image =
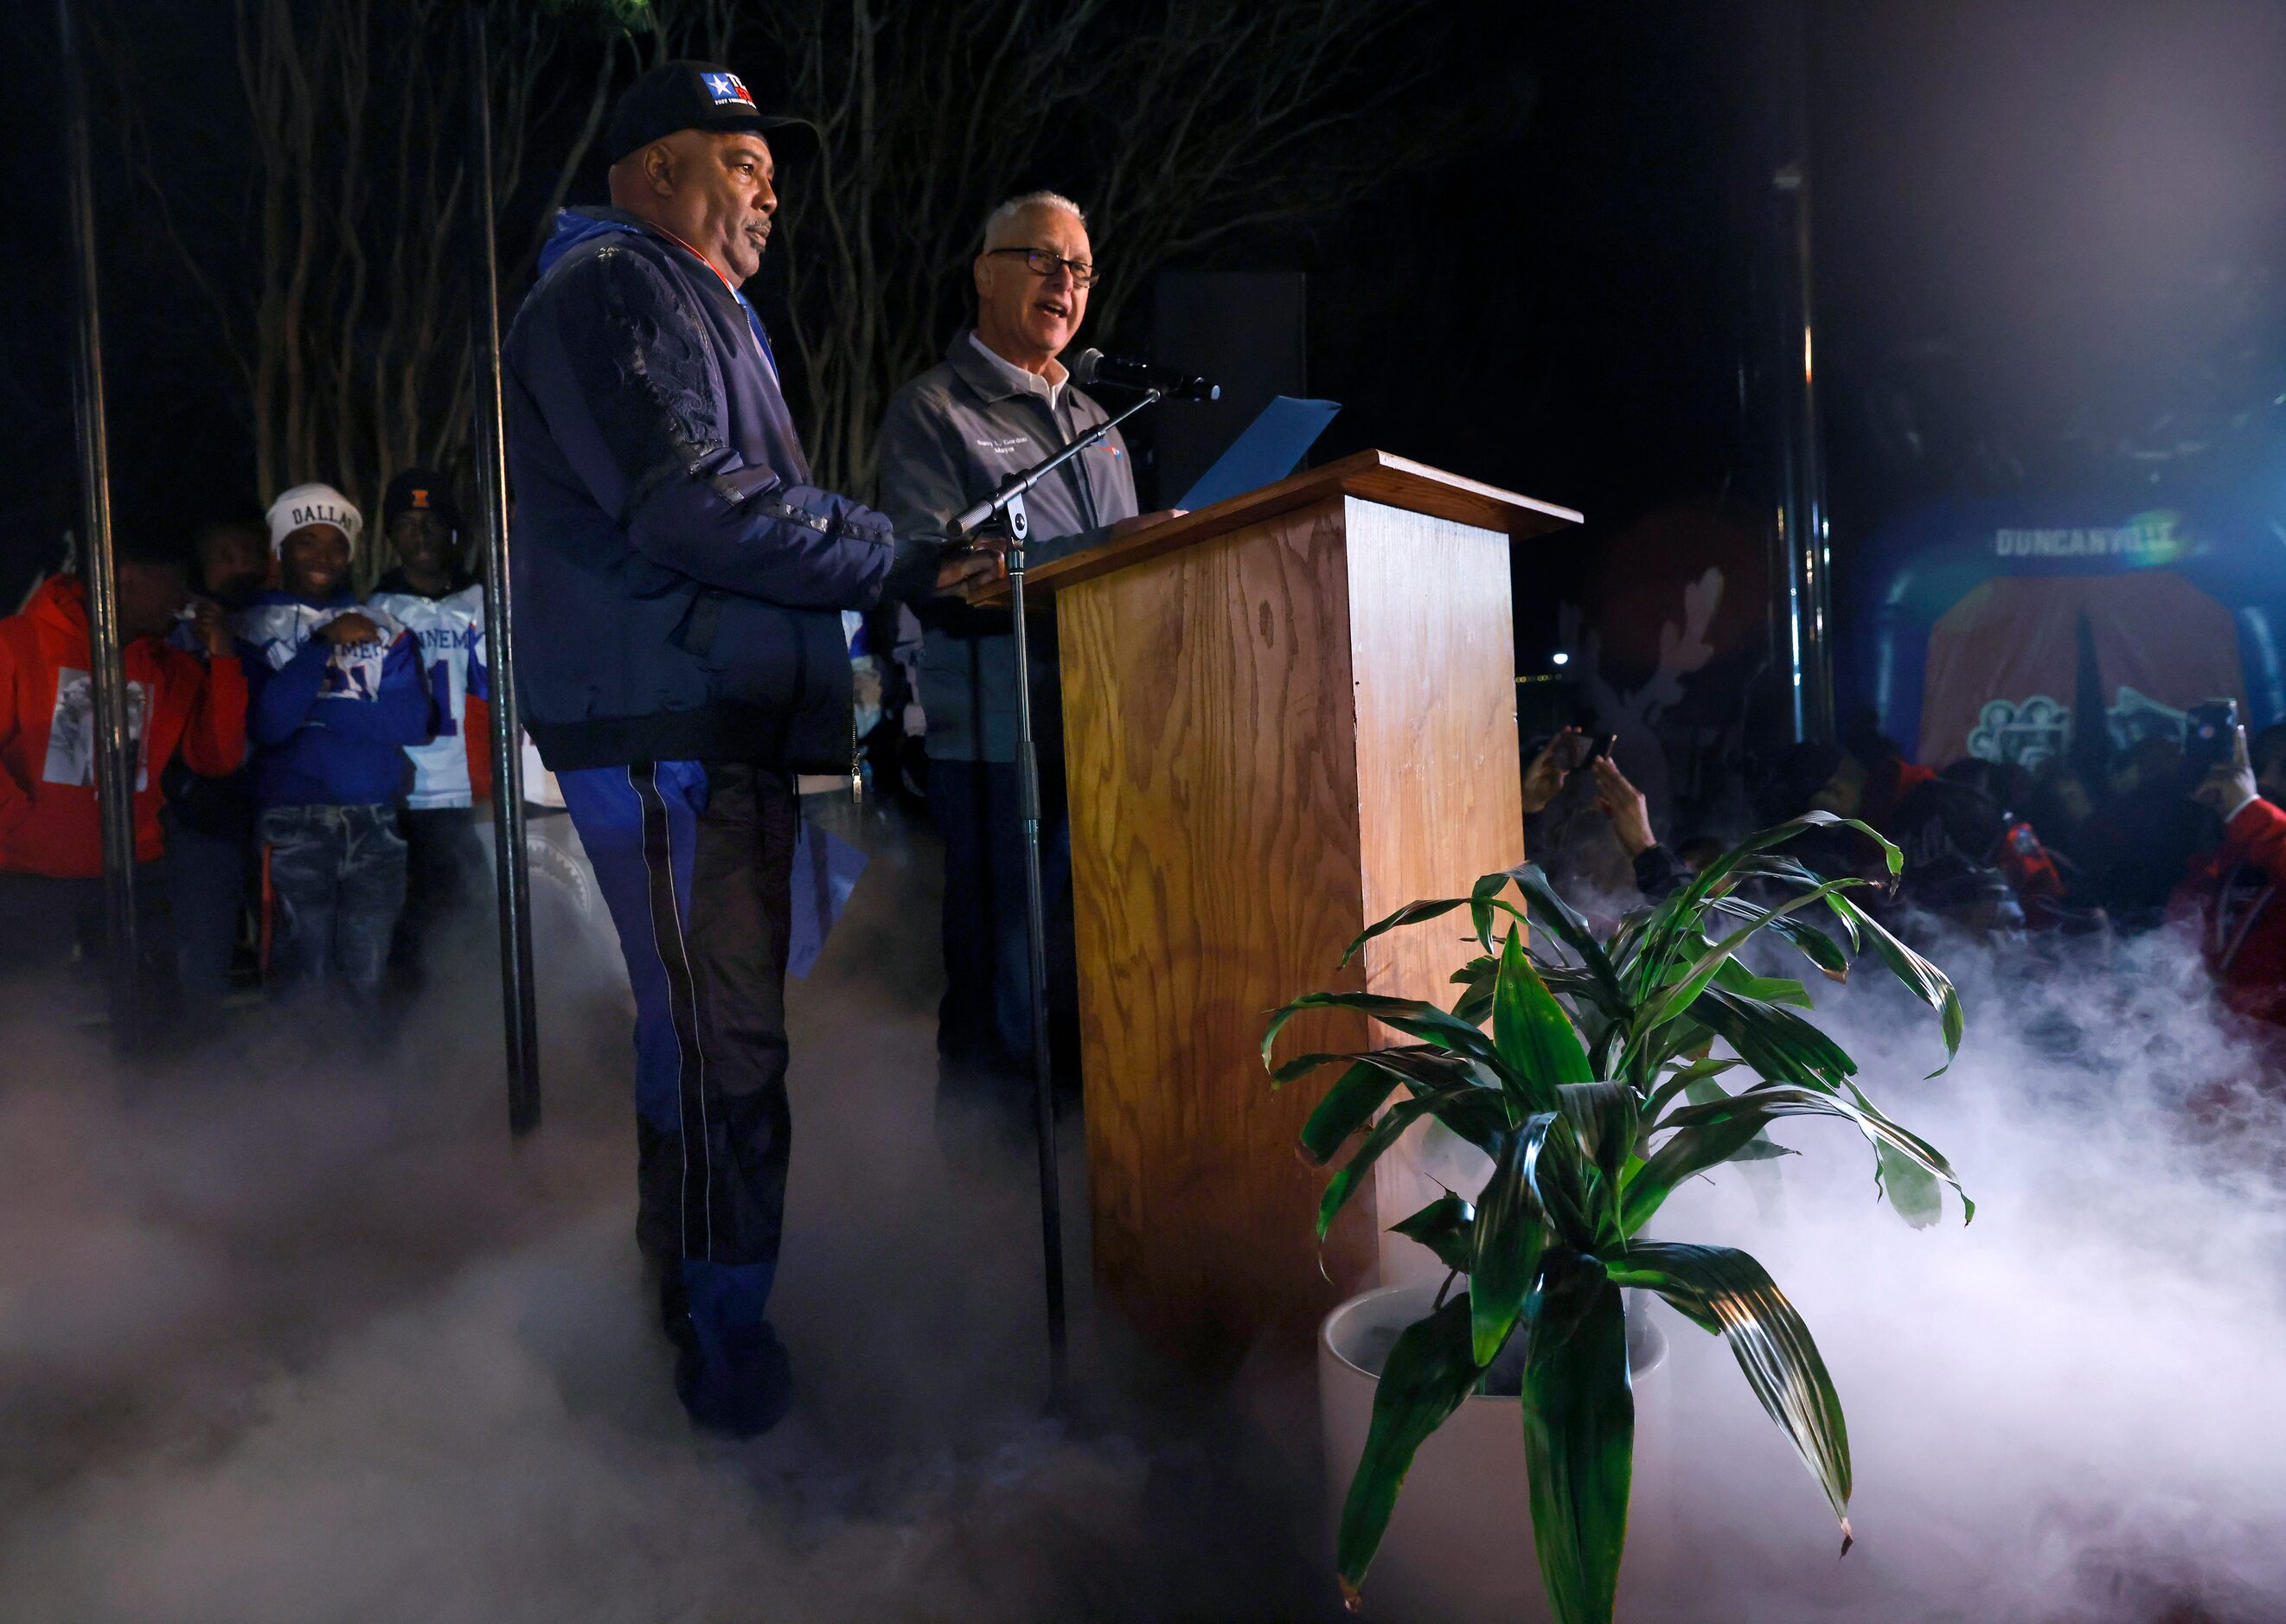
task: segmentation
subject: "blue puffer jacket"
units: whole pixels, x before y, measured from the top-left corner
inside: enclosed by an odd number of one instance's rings
[[[887,519],[812,485],[767,341],[745,299],[691,251],[617,211],[565,209],[540,260],[541,272],[502,346],[508,456],[516,503],[513,544],[515,659],[525,722],[549,769],[559,770],[666,760],[740,761],[800,770],[847,771],[853,753],[850,672],[839,611],[869,607],[880,596],[895,550]]]

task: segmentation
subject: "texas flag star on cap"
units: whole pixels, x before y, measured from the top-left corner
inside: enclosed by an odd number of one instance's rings
[[[703,75],[705,84],[716,105],[743,104],[753,106],[753,99],[737,75],[726,72]]]

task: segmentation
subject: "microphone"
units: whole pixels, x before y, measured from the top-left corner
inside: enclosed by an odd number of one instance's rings
[[[1100,350],[1092,348],[1083,351],[1071,369],[1072,379],[1083,386],[1102,383],[1134,390],[1157,390],[1164,398],[1202,401],[1218,400],[1219,386],[1203,378],[1183,374],[1178,370],[1137,360],[1108,358]]]

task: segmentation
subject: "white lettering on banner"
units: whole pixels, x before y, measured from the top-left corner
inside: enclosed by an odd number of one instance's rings
[[[2179,532],[2179,516],[2169,511],[2138,516],[2124,525],[2108,527],[2000,528],[1994,532],[1993,551],[1998,557],[2048,558],[2100,558],[2126,556],[2149,562],[2164,562],[2199,551],[2195,541]]]

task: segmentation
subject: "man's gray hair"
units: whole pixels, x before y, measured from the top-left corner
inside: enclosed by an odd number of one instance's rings
[[[984,223],[982,248],[986,253],[1001,247],[1016,246],[1007,239],[1017,217],[1032,208],[1056,208],[1070,213],[1084,229],[1088,224],[1084,211],[1071,199],[1052,191],[1037,190],[1009,198],[992,209]]]

